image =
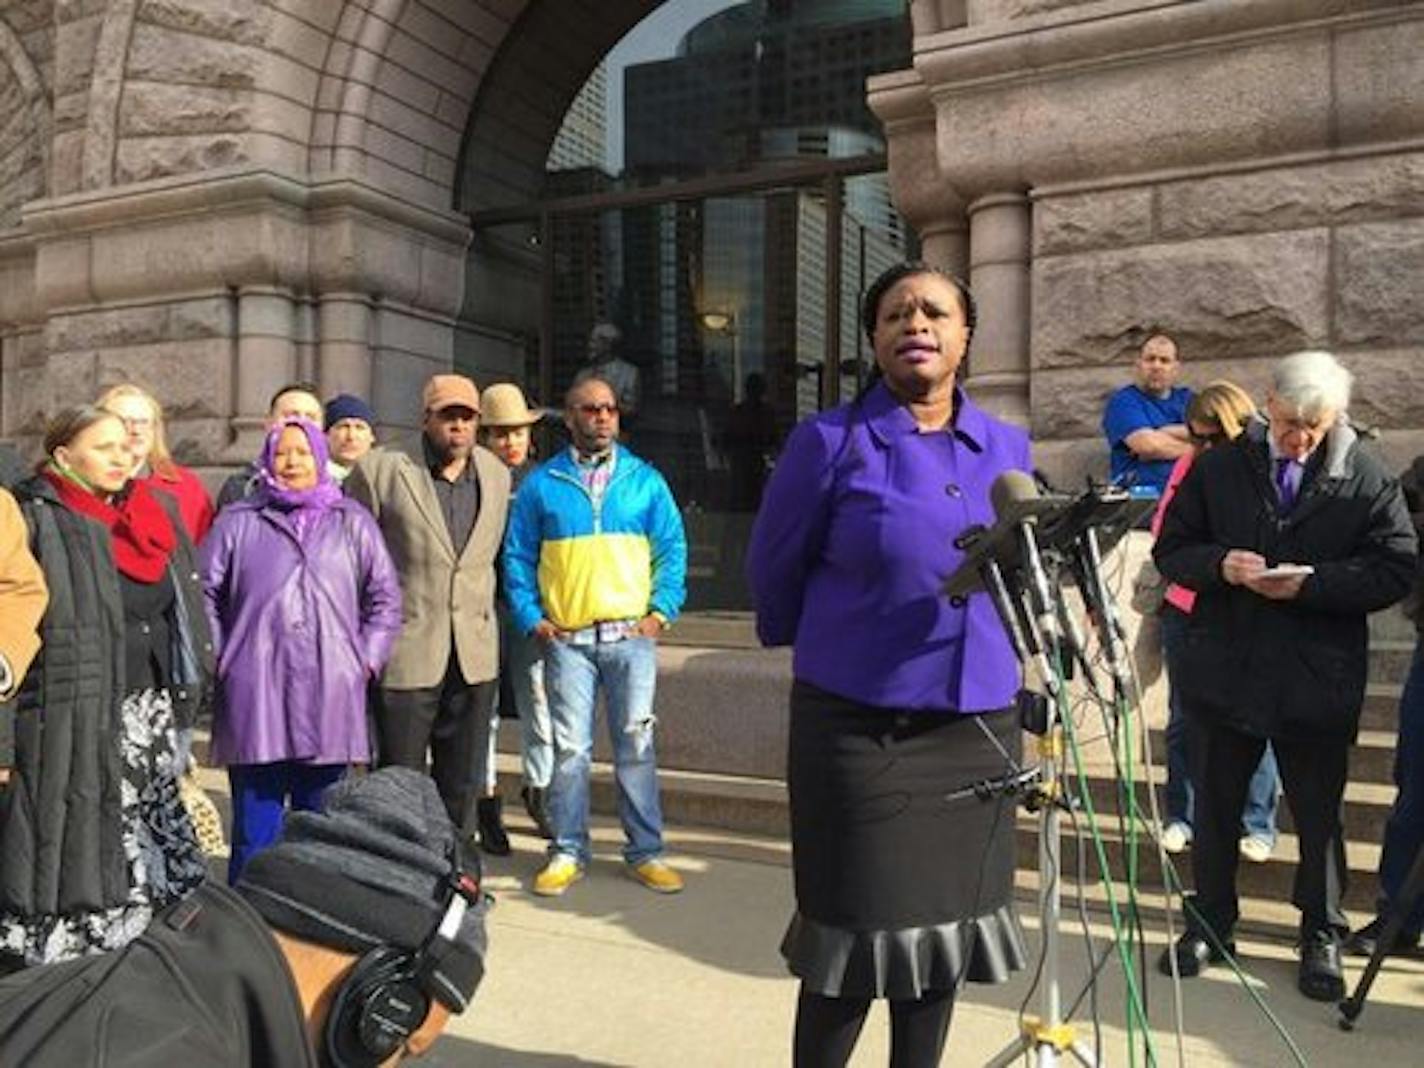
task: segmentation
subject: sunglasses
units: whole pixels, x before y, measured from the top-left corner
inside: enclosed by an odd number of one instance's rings
[[[1212,446],[1224,442],[1227,438],[1226,434],[1222,431],[1217,431],[1207,434],[1201,434],[1195,431],[1189,430],[1189,438],[1195,444],[1202,446]]]
[[[619,411],[618,405],[611,403],[588,403],[578,405],[576,410],[583,415],[591,417],[604,414],[617,415]]]

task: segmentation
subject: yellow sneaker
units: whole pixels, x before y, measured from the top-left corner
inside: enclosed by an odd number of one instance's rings
[[[545,868],[536,875],[532,888],[534,893],[541,896],[561,896],[573,883],[584,877],[584,870],[573,857],[561,853],[551,858]]]
[[[628,865],[626,869],[631,877],[649,889],[659,893],[672,894],[682,891],[685,886],[682,877],[662,860],[657,858],[653,858],[636,865]]]

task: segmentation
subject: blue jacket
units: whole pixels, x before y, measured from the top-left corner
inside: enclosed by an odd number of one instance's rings
[[[562,630],[578,630],[600,621],[641,618],[654,610],[670,621],[676,617],[685,599],[686,541],[680,513],[665,480],[655,468],[621,446],[615,446],[614,471],[596,512],[570,451],[565,449],[534,470],[521,485],[513,503],[503,549],[504,590],[518,631],[528,633],[545,617]]]

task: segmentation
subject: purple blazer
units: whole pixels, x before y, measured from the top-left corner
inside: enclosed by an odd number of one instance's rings
[[[212,755],[215,764],[257,764],[300,759],[322,764],[369,762],[371,754],[366,715],[366,682],[383,668],[402,623],[399,579],[374,518],[357,502],[344,498],[333,503],[299,538],[286,513],[252,499],[232,503],[222,510],[201,548],[201,572],[217,658],[218,698],[214,717]]]
[[[748,576],[755,603],[759,636],[765,645],[793,644],[795,677],[843,697],[876,707],[937,712],[979,713],[1009,706],[1021,681],[1019,667],[987,594],[951,599],[940,588],[964,557],[953,540],[971,524],[993,524],[989,487],[1002,471],[1032,469],[1027,432],[991,417],[956,389],[954,425],[948,431],[920,434],[909,412],[881,383],[872,388],[860,404],[845,405],[803,421],[789,437],[765,491],[748,550]]]

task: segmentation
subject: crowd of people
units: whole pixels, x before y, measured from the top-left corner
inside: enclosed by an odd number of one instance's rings
[[[378,441],[376,414],[364,399],[291,382],[272,395],[260,454],[223,484],[214,507],[197,475],[173,461],[158,399],[128,383],[51,419],[39,468],[0,497],[0,973],[104,954],[133,963],[125,947],[191,938],[182,954],[209,949],[229,936],[154,923],[188,901],[265,931],[321,985],[366,982],[366,950],[397,943],[402,964],[431,947],[430,915],[457,906],[442,880],[470,869],[464,855],[510,853],[494,759],[500,722],[518,719],[522,802],[548,851],[531,891],[557,897],[584,877],[591,859],[588,798],[597,707],[605,708],[628,877],[658,894],[684,888],[665,854],[655,743],[656,644],[684,603],[688,548],[679,507],[662,474],[620,441],[620,419],[637,400],[636,379],[601,373],[596,363],[573,380],[561,410],[567,442],[536,458],[534,429],[544,415],[517,386],[437,373],[424,384],[417,432]],[[1001,981],[1028,959],[1013,901],[1014,797],[959,788],[1021,770],[1020,665],[989,598],[940,592],[965,554],[958,535],[995,521],[990,485],[1005,472],[1032,470],[1029,435],[977,407],[959,381],[977,323],[973,294],[959,278],[923,263],[891,268],[868,289],[861,314],[873,372],[853,401],[805,420],[788,437],[763,488],[746,560],[761,641],[793,647],[788,764],[795,907],[781,950],[800,985],[793,1044],[798,1067],[846,1064],[874,999],[888,998],[893,1066],[938,1064],[962,984]],[[1150,535],[1162,589],[1157,616],[1171,688],[1164,848],[1190,854],[1195,888],[1183,934],[1160,967],[1190,978],[1231,951],[1238,860],[1270,857],[1282,787],[1299,834],[1300,990],[1312,999],[1342,996],[1342,790],[1365,691],[1366,615],[1402,599],[1416,580],[1417,541],[1404,491],[1348,418],[1351,376],[1329,353],[1300,353],[1278,362],[1262,408],[1230,381],[1187,390],[1177,341],[1153,329],[1102,416],[1114,480],[1159,500]],[[1416,656],[1401,715],[1397,806],[1387,831],[1380,910],[1395,899],[1424,834],[1424,660]],[[193,765],[193,728],[211,717],[211,762],[227,770],[233,804],[228,891],[212,886],[180,790]],[[422,905],[357,938],[387,881],[324,882],[312,873],[345,834],[415,860]],[[365,1034],[336,1001],[330,1035],[283,1004],[284,1026],[306,1026],[315,1043]],[[433,998],[458,1012],[479,976],[470,963]],[[387,825],[359,828],[373,797],[399,812]],[[1418,943],[1423,912],[1415,911],[1393,950]],[[1372,950],[1382,929],[1378,919],[1348,943]],[[308,906],[316,888],[357,911]],[[442,814],[429,829],[410,813],[433,804]],[[388,959],[368,965],[386,991]]]

